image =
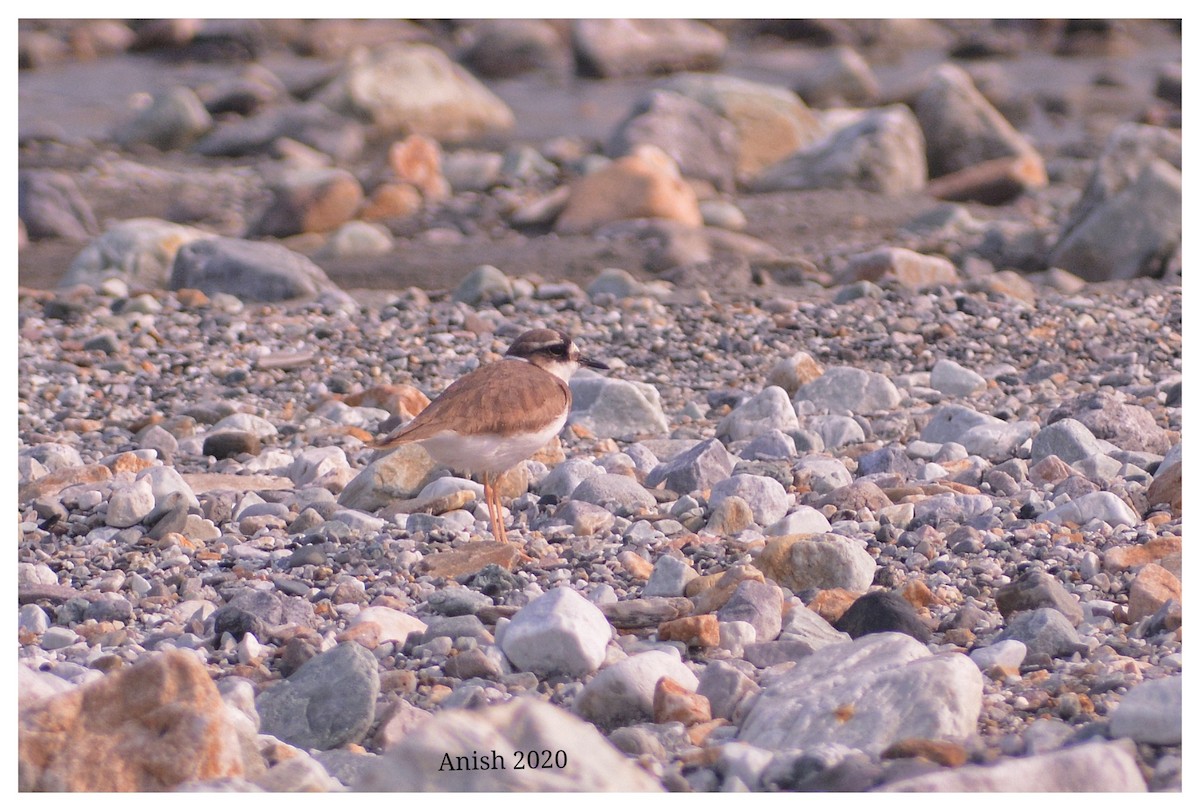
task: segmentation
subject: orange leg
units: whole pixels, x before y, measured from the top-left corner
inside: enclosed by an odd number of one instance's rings
[[[497,492],[491,474],[484,474],[483,480],[485,495],[493,537],[498,541],[507,543],[507,539],[504,529],[501,509]]]

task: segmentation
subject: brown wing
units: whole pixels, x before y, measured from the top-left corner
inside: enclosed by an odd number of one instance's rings
[[[571,399],[569,386],[556,376],[522,360],[506,359],[480,367],[454,382],[410,422],[373,444],[377,448],[388,448],[429,438],[443,430],[469,426],[472,432],[506,435],[540,429],[570,407]]]

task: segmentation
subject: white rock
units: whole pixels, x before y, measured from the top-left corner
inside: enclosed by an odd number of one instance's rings
[[[738,739],[768,749],[802,749],[824,743],[843,744],[875,756],[897,740],[910,737],[939,739],[973,734],[982,706],[983,678],[978,668],[966,656],[956,653],[932,655],[926,646],[906,635],[891,632],[866,635],[850,642],[826,646],[803,659],[767,687],[747,715]],[[853,708],[851,715],[838,710],[845,707]]]
[[[134,526],[151,513],[155,505],[155,496],[150,482],[145,479],[139,479],[123,486],[114,484],[105,521],[108,526],[122,528]]]
[[[1027,653],[1027,646],[1022,642],[1015,639],[1010,639],[972,650],[969,655],[971,660],[983,671],[995,666],[1010,668],[1018,668],[1023,662]]]
[[[543,677],[556,674],[576,677],[594,672],[604,660],[606,648],[613,630],[598,607],[570,588],[555,588],[537,597],[513,616],[501,635],[498,628],[497,643],[508,659],[518,670],[529,671]]]
[[[283,473],[299,487],[335,471],[350,468],[343,449],[333,446],[306,448],[295,455],[294,459]]]
[[[751,508],[755,523],[764,526],[775,523],[785,516],[790,505],[791,501],[782,485],[773,478],[749,474],[737,474],[717,483],[712,489],[709,501],[709,508],[715,511],[723,500],[731,496],[737,496],[743,498]]]
[[[380,642],[394,642],[403,644],[410,633],[417,632],[424,633],[428,625],[418,618],[397,609],[385,606],[368,606],[361,609],[357,615],[350,621],[349,627],[355,627],[367,622],[372,622],[380,627]]]
[[[1025,792],[1145,792],[1147,788],[1136,759],[1127,741],[1085,743],[1046,754],[1028,757],[1005,759],[993,765],[942,769],[887,784],[881,790],[895,792],[1002,792],[1018,790]]]
[[[574,704],[574,712],[606,729],[653,719],[653,691],[659,679],[665,676],[677,682],[687,690],[695,690],[699,680],[680,659],[677,653],[656,650],[637,654],[603,669],[586,685]]]
[[[737,407],[719,421],[716,428],[716,434],[718,438],[734,441],[753,438],[771,429],[776,429],[785,433],[799,429],[798,418],[786,391],[778,386],[769,386]]]
[[[934,365],[930,373],[930,384],[934,389],[951,396],[964,396],[986,389],[987,381],[979,374],[947,358],[941,358]]]
[[[367,769],[353,786],[357,791],[547,791],[595,792],[600,791],[646,792],[662,790],[657,780],[617,749],[593,727],[555,705],[531,698],[518,698],[512,701],[472,710],[451,709],[439,712],[420,726],[418,732],[404,736]],[[489,769],[439,769],[447,756],[452,767],[461,756],[469,766],[473,754],[489,758]],[[539,758],[539,768],[532,768],[531,751]],[[493,752],[504,760],[490,761]],[[548,769],[542,759],[543,752],[549,761]]]
[[[830,532],[831,528],[828,520],[823,513],[809,506],[801,505],[790,512],[783,518],[772,524],[764,530],[764,534],[769,537],[797,534],[817,534]]]
[[[1137,526],[1139,520],[1137,515],[1120,497],[1113,493],[1105,491],[1099,491],[1085,494],[1050,510],[1040,516],[1044,522],[1060,524],[1070,522],[1082,525],[1092,520],[1100,520],[1112,526],[1125,525],[1131,527]]]

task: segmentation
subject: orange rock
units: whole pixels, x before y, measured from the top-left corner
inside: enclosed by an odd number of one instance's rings
[[[653,715],[655,723],[681,722],[686,726],[708,722],[712,720],[710,703],[707,697],[688,690],[677,682],[664,675],[656,682],[653,701]]]
[[[816,612],[829,623],[835,623],[861,594],[844,589],[827,589],[819,591],[812,601],[807,604],[808,608]]]
[[[703,222],[695,192],[681,176],[673,160],[657,147],[639,144],[632,154],[616,159],[606,166],[579,179],[572,184],[569,199],[554,228],[562,233],[584,233],[613,221],[644,218],[666,219],[699,228]]]
[[[448,196],[450,188],[442,172],[442,152],[436,140],[415,133],[402,141],[395,142],[390,146],[388,156],[389,166],[397,179],[416,188],[426,201],[437,201]]]
[[[919,580],[910,580],[904,584],[900,591],[905,600],[916,608],[926,608],[931,605],[945,605],[944,601],[931,591],[925,583]]]
[[[1130,586],[1128,607],[1127,607],[1129,623],[1135,623],[1154,614],[1169,600],[1182,601],[1182,588],[1180,580],[1164,568],[1154,563],[1149,563],[1142,567]]]
[[[336,642],[354,641],[370,650],[374,650],[378,645],[382,631],[378,623],[365,621],[349,627],[336,636]]]
[[[341,398],[345,404],[354,407],[367,407],[387,410],[391,415],[406,419],[411,419],[421,412],[431,401],[425,394],[415,387],[407,384],[396,384],[394,385],[381,385]]]
[[[1157,472],[1146,493],[1147,502],[1151,505],[1167,503],[1176,515],[1181,515],[1182,509],[1182,463],[1177,463]]]
[[[232,725],[214,682],[194,655],[181,650],[151,656],[134,666],[122,669],[84,686],[52,697],[22,713],[19,724],[19,788],[23,791],[167,791],[187,781],[243,777],[245,770],[237,729]]]
[[[653,569],[653,565],[645,558],[630,550],[626,550],[618,554],[617,560],[626,571],[633,577],[644,580],[648,579],[652,573]]]
[[[663,641],[682,641],[690,647],[716,647],[720,641],[719,623],[715,614],[704,614],[697,616],[685,617],[665,622],[659,625],[658,632],[658,638]]]
[[[1130,569],[1139,567],[1148,563],[1161,561],[1169,556],[1182,553],[1182,539],[1178,536],[1168,536],[1152,539],[1144,544],[1118,547],[1107,550],[1104,555],[1103,562],[1104,569],[1110,571]]]
[[[18,502],[26,503],[35,499],[56,494],[66,487],[79,484],[93,484],[107,481],[112,478],[112,472],[107,466],[96,464],[61,469],[35,480],[19,485]]]
[[[392,219],[401,219],[411,216],[421,210],[422,200],[420,193],[416,188],[405,183],[396,183],[388,182],[376,187],[358,214],[359,219],[370,222]]]
[[[754,566],[742,564],[732,567],[724,572],[713,575],[707,575],[695,578],[685,586],[685,595],[693,599],[695,605],[694,614],[707,614],[716,612],[727,602],[741,581],[749,579],[764,583],[764,574]]]
[[[963,765],[967,759],[967,753],[963,747],[955,743],[918,738],[906,738],[892,744],[881,753],[881,757],[888,759],[921,757],[943,766],[956,767]]]

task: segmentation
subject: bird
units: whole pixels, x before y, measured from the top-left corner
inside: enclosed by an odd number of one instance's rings
[[[479,367],[454,381],[412,420],[371,444],[374,448],[388,450],[410,443],[419,443],[436,462],[451,469],[481,478],[493,537],[508,544],[496,483],[500,476],[544,447],[564,426],[572,403],[569,379],[580,366],[603,370],[610,369],[607,364],[583,355],[569,335],[554,329],[536,328],[520,334],[500,360]]]

